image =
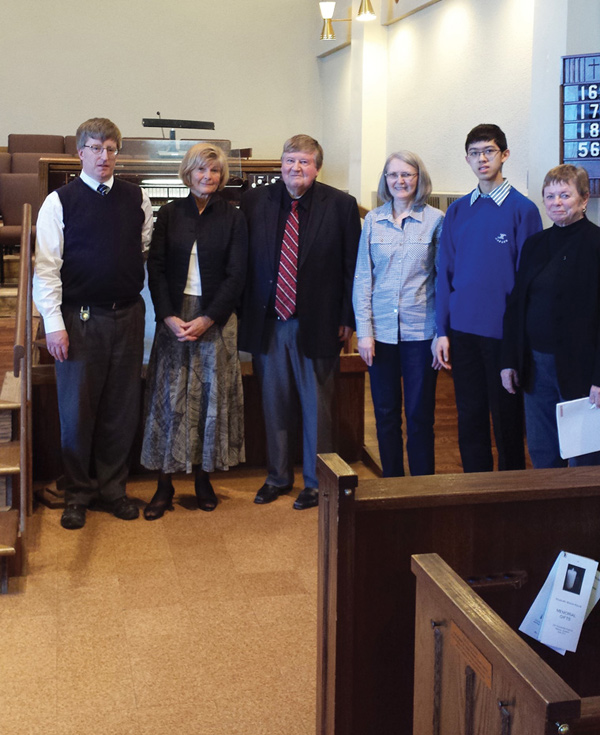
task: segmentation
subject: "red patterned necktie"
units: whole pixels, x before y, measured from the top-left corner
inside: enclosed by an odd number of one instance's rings
[[[290,213],[286,222],[282,244],[275,299],[275,309],[279,317],[284,321],[289,319],[295,313],[296,303],[296,285],[299,238],[299,222],[297,210],[298,201],[293,199]]]

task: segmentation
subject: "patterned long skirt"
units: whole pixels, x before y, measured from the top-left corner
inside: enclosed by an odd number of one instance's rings
[[[245,460],[243,398],[241,371],[237,349],[237,318],[234,313],[223,327],[213,324],[196,342],[179,342],[167,325],[162,321],[158,322],[148,367],[145,403],[145,427],[141,459],[142,464],[150,469],[171,473],[184,471],[190,473],[194,465],[201,465],[204,471],[225,470]],[[181,315],[183,321],[190,321],[201,313],[201,298],[185,295]]]

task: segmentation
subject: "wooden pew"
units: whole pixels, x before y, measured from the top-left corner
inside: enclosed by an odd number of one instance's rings
[[[482,597],[513,629],[517,628],[561,549],[600,560],[600,469],[591,467],[361,481],[337,455],[321,455],[320,462],[317,735],[383,735],[412,733],[415,591],[415,581],[410,568],[411,554],[438,553],[460,576],[471,581]],[[583,698],[599,694],[594,688],[600,680],[600,625],[586,625],[577,658],[562,657],[533,641],[533,649]]]
[[[437,554],[413,555],[411,568],[417,579],[416,624],[414,734],[454,735],[463,731],[467,733],[509,733],[513,735],[546,735],[550,733],[600,733],[600,696],[582,698],[561,679],[552,668],[535,653],[525,640],[521,639]],[[600,682],[596,681],[596,689],[600,692]],[[565,654],[577,658],[577,653]]]

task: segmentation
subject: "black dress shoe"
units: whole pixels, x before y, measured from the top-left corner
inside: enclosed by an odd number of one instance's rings
[[[318,504],[318,490],[315,488],[309,488],[307,487],[302,490],[293,505],[294,509],[302,510],[317,506]]]
[[[72,530],[81,528],[85,525],[86,519],[86,505],[74,504],[72,505],[67,505],[61,517],[61,525],[63,528]]]
[[[259,504],[266,504],[272,502],[277,499],[280,495],[288,492],[292,489],[292,485],[280,487],[265,483],[259,490],[255,496],[254,503]]]
[[[139,518],[139,508],[133,500],[126,496],[122,496],[113,502],[111,508],[111,512],[118,518],[125,520],[133,520]]]
[[[162,517],[167,510],[173,511],[173,506],[172,502],[174,494],[174,489],[171,483],[164,485],[159,482],[157,489],[152,499],[144,509],[143,513],[145,520],[154,520]]]

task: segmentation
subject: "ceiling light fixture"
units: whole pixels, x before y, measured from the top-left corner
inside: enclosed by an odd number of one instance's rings
[[[320,38],[323,40],[335,40],[336,38],[332,23],[337,22],[351,22],[351,18],[337,19],[333,18],[336,2],[319,2],[321,15],[323,20],[323,25]],[[361,0],[358,14],[356,19],[362,21],[367,21],[375,19],[376,17],[370,0]]]
[[[361,0],[361,2],[357,16],[357,20],[362,21],[368,21],[375,20],[376,16],[374,11],[370,0]]]

